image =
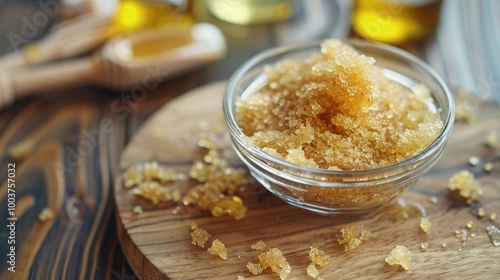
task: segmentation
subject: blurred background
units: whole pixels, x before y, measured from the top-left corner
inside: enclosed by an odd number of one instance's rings
[[[5,171],[8,164],[15,163],[17,167],[17,215],[22,219],[17,228],[19,276],[24,279],[135,279],[117,242],[112,191],[121,151],[145,121],[162,106],[183,93],[207,83],[228,79],[238,66],[253,55],[270,47],[332,37],[345,38],[360,38],[390,44],[403,49],[426,61],[443,77],[457,97],[462,95],[475,96],[465,106],[472,115],[478,109],[477,102],[500,103],[500,61],[497,53],[500,46],[500,1],[488,0],[200,0],[0,0],[0,164]],[[6,228],[0,228],[0,278],[9,276],[4,258],[8,233]],[[0,205],[6,205],[6,173],[1,171]],[[40,223],[39,213],[48,208],[52,214],[50,222]],[[1,210],[0,221],[4,221],[7,215]]]

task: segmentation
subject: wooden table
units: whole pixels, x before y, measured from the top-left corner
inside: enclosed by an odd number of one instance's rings
[[[61,94],[46,94],[39,97],[18,101],[10,108],[0,112],[0,163],[2,167],[0,175],[0,251],[0,276],[12,279],[135,279],[118,242],[115,223],[115,203],[113,199],[113,180],[118,171],[121,151],[140,127],[158,108],[191,89],[213,81],[227,79],[234,69],[251,55],[263,49],[284,43],[329,37],[353,36],[349,29],[348,18],[348,1],[317,1],[302,9],[291,22],[271,25],[238,26],[220,22],[201,10],[200,18],[213,22],[219,26],[228,40],[229,52],[224,59],[167,82],[150,91],[145,99],[139,102],[126,102],[127,93],[114,92],[100,88],[88,87],[68,90]],[[500,61],[492,59],[500,41],[499,30],[487,27],[499,23],[493,12],[500,9],[500,5],[495,1],[445,1],[441,24],[437,37],[425,43],[402,47],[427,61],[443,76],[454,90],[464,89],[481,98],[493,101],[500,97]],[[15,164],[16,170],[16,270],[15,274],[7,271],[8,238],[10,233],[7,227],[7,182],[9,164]],[[30,16],[38,7],[0,3],[0,14],[9,13],[8,17],[1,15],[0,38],[0,50],[4,53],[13,49],[6,34],[20,31],[18,24],[24,15]],[[23,159],[15,160],[8,156],[7,148],[27,139],[33,140],[36,148]],[[39,222],[38,215],[45,208],[51,209],[55,215],[54,219],[44,222]],[[483,135],[471,133],[462,144],[465,148],[473,141],[478,142]],[[457,162],[463,163],[469,156],[462,154],[457,157]],[[475,126],[482,131],[489,125],[480,122]],[[491,270],[500,275],[498,264]],[[492,176],[498,180],[498,170]]]

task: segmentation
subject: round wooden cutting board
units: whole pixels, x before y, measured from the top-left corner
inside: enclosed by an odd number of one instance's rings
[[[443,156],[434,168],[401,197],[408,205],[415,205],[425,212],[432,225],[427,235],[419,228],[420,217],[397,219],[402,210],[396,201],[380,209],[361,215],[321,216],[289,205],[272,195],[249,176],[240,195],[248,209],[246,217],[240,220],[225,216],[217,218],[192,206],[183,206],[172,202],[156,205],[133,194],[122,186],[122,174],[127,167],[140,162],[155,160],[180,172],[187,173],[193,161],[202,157],[203,151],[197,144],[200,134],[208,132],[225,134],[225,128],[222,115],[222,98],[225,84],[218,81],[185,94],[162,107],[140,130],[122,153],[119,173],[115,180],[115,196],[117,211],[118,238],[129,263],[137,276],[142,279],[236,279],[240,275],[248,279],[280,279],[276,274],[267,269],[260,275],[255,276],[246,269],[247,262],[258,263],[258,252],[251,249],[251,245],[262,239],[269,247],[280,248],[293,270],[287,279],[312,279],[305,273],[310,261],[308,255],[311,246],[317,247],[331,256],[329,264],[319,269],[321,277],[325,279],[381,279],[386,278],[445,279],[493,279],[500,275],[500,247],[493,246],[485,228],[500,221],[500,150],[486,147],[482,143],[485,134],[492,129],[500,129],[500,112],[497,107],[483,110],[476,125],[457,124]],[[469,205],[451,199],[446,188],[450,176],[463,169],[472,170],[485,191],[479,205]],[[336,240],[341,228],[360,224],[372,232],[372,237],[355,250],[348,252]],[[412,267],[407,271],[401,268],[386,265],[384,259],[397,244],[406,246],[412,253]],[[204,248],[191,245],[190,226],[193,221],[212,235]],[[219,239],[228,248],[228,260],[223,260],[206,252],[214,239]],[[472,155],[494,162],[494,170],[488,173],[483,170],[483,164],[474,167],[467,162]],[[468,235],[465,244],[454,236],[455,230],[467,229]],[[171,185],[182,192],[193,185],[192,180]],[[234,165],[242,166],[227,145],[228,156]],[[132,214],[132,208],[140,204],[145,211],[141,214]],[[486,216],[478,219],[476,211],[479,206],[485,209]],[[495,211],[499,218],[493,222],[488,216]],[[468,221],[474,222],[471,230],[466,227]],[[423,242],[428,244],[427,250],[420,249]]]

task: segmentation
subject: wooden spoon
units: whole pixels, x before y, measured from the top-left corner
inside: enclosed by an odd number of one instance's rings
[[[206,23],[199,23],[188,29],[173,29],[166,27],[142,31],[135,33],[114,38],[104,45],[102,49],[94,55],[48,64],[33,65],[28,68],[18,68],[8,71],[0,72],[0,108],[9,104],[16,98],[29,96],[38,93],[56,90],[84,84],[95,84],[118,90],[126,90],[136,86],[141,86],[148,90],[158,83],[193,68],[220,58],[225,54],[226,48],[225,38],[216,26]]]

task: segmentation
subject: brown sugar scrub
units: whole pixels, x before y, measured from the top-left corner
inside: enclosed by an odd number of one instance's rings
[[[444,126],[438,111],[430,106],[432,102],[429,89],[421,84],[409,89],[385,77],[382,69],[375,65],[375,59],[356,52],[354,48],[336,39],[328,39],[321,44],[321,52],[311,54],[305,61],[284,60],[265,68],[266,83],[263,87],[236,103],[237,121],[243,133],[250,137],[249,142],[271,155],[297,165],[332,170],[367,170],[391,165],[409,158],[419,153],[433,142]]]

